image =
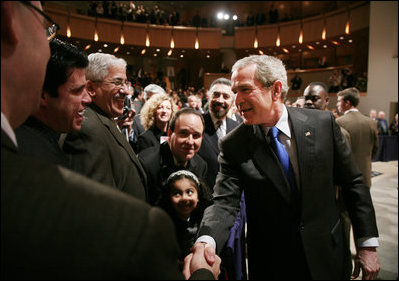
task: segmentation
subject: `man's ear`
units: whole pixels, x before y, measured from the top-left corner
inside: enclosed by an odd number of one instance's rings
[[[92,80],[87,80],[86,89],[89,95],[92,99],[95,97],[95,91],[96,85],[95,87],[95,82],[91,81]]]
[[[282,85],[281,81],[278,80],[274,82],[272,89],[272,99],[275,100],[281,99]]]
[[[16,45],[18,41],[17,32],[17,30],[19,26],[16,22],[18,22],[15,20],[16,14],[16,9],[15,5],[17,5],[16,2],[8,1],[1,1],[1,36],[2,48],[3,46],[3,41],[7,46],[8,44],[11,46]],[[3,51],[2,54],[3,56]]]
[[[43,91],[40,98],[40,107],[45,107],[49,104],[49,100],[51,96],[50,95],[48,92],[44,91]]]

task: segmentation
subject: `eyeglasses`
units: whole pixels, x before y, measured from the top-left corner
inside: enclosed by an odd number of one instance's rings
[[[124,82],[120,80],[116,80],[114,81],[94,81],[92,82],[103,83],[107,83],[115,85],[115,87],[120,88],[122,88],[123,86],[127,86],[125,87],[130,88],[131,86],[131,82],[129,81],[124,81]]]
[[[21,3],[31,8],[32,8],[40,14],[45,20],[43,24],[46,32],[47,40],[50,41],[55,37],[57,31],[60,29],[58,24],[56,23],[47,15],[41,10],[28,1],[18,1]]]

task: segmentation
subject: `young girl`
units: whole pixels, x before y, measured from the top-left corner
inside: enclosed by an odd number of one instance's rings
[[[212,203],[212,196],[207,186],[198,179],[196,175],[187,170],[180,170],[170,175],[162,189],[162,195],[158,204],[161,207],[170,215],[174,222],[176,231],[177,238],[181,251],[180,259],[183,261],[185,256],[190,253],[190,249],[193,245],[195,241],[197,233],[205,208]]]

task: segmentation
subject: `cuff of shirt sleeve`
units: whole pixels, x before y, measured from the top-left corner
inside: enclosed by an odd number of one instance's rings
[[[211,236],[207,235],[202,235],[204,236],[200,236],[196,241],[196,242],[200,242],[209,244],[212,245],[216,250],[216,243],[215,241]]]
[[[379,247],[379,243],[378,238],[374,237],[364,237],[366,238],[361,238],[357,240],[357,246],[358,248],[369,247]]]

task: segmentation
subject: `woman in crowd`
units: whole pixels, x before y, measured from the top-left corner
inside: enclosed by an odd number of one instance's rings
[[[141,111],[141,122],[145,129],[145,132],[138,136],[137,153],[149,147],[156,146],[163,142],[167,140],[167,131],[169,122],[172,117],[177,110],[177,106],[174,104],[173,100],[169,95],[165,94],[154,94],[150,99],[146,101]]]

